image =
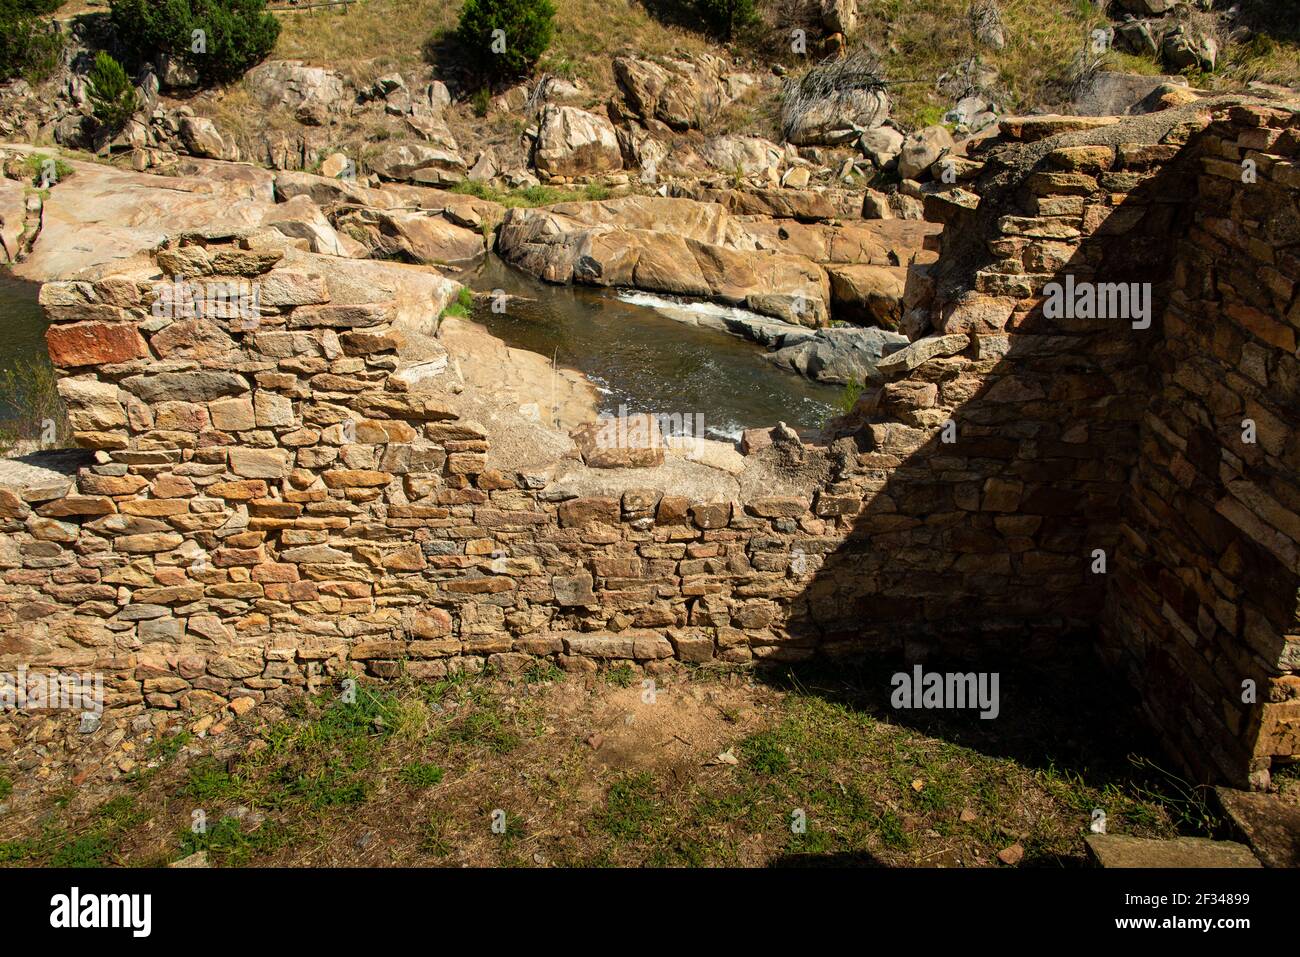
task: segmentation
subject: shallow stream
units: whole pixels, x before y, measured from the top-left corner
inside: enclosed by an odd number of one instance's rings
[[[816,383],[778,369],[762,358],[762,347],[719,331],[682,322],[669,316],[721,308],[707,304],[675,303],[660,296],[540,283],[493,257],[463,280],[479,291],[504,290],[509,296],[504,312],[494,312],[488,303],[479,303],[472,316],[509,345],[551,357],[560,365],[580,371],[600,390],[602,414],[648,413],[685,423],[693,435],[702,423],[705,437],[737,439],[742,429],[785,423],[798,427],[819,427],[840,395],[840,388]],[[18,361],[45,360],[44,318],[37,302],[39,284],[22,281],[0,270],[0,371],[11,370]],[[0,417],[13,413],[0,395]]]
[[[763,347],[731,335],[674,319],[668,314],[720,308],[706,304],[674,303],[666,298],[585,287],[548,285],[516,270],[492,256],[478,270],[458,278],[479,292],[505,291],[505,308],[494,310],[490,299],[478,301],[472,317],[509,345],[546,355],[562,366],[580,371],[601,391],[601,414],[650,413],[673,422],[702,423],[705,437],[737,439],[742,429],[774,425],[781,420],[794,427],[820,427],[842,392],[839,387],[816,383],[780,369],[763,359]]]

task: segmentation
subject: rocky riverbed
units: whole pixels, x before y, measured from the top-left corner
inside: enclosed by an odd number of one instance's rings
[[[446,322],[444,339],[458,351],[474,385],[569,428],[597,414],[627,410],[704,415],[710,438],[738,439],[741,430],[783,421],[800,428],[817,428],[835,409],[839,384],[872,380],[875,361],[909,341],[901,332],[849,326],[832,316],[865,308],[887,323],[899,324],[909,271],[922,278],[939,225],[905,220],[803,222],[750,214],[736,215],[716,201],[634,195],[542,208],[509,208],[487,200],[428,187],[394,184],[375,189],[342,179],[207,159],[189,159],[175,175],[161,176],[99,163],[60,160],[65,174],[44,193],[34,193],[25,177],[47,154],[27,145],[6,147],[8,177],[0,181],[0,209],[8,249],[27,248],[13,268],[15,276],[37,282],[97,271],[152,249],[167,233],[229,229],[265,231],[306,252],[369,264],[372,273],[399,287],[406,273],[438,275],[453,289],[465,284],[488,296],[508,289],[515,297],[500,311],[489,302],[474,311],[478,323]],[[411,300],[405,306],[410,324],[436,329],[442,305]],[[590,293],[561,293],[556,284],[592,287]],[[37,229],[29,222],[35,194]],[[499,247],[507,267],[490,252]]]

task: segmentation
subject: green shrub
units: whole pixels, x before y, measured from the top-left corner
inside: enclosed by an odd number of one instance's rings
[[[120,130],[131,118],[139,105],[135,89],[120,63],[106,52],[99,51],[88,77],[89,95],[95,116],[110,132]]]
[[[58,67],[64,42],[61,34],[49,23],[39,17],[58,8],[61,0],[0,0],[0,82],[20,77],[35,81],[42,79]]]
[[[851,413],[862,393],[864,387],[854,377],[850,377],[845,383],[842,391],[835,404],[837,409],[845,415]]]
[[[465,0],[455,35],[465,59],[485,75],[497,79],[506,79],[528,74],[549,45],[553,37],[555,8],[549,0]],[[502,34],[493,36],[498,29]]]
[[[52,173],[52,178],[55,183],[62,182],[72,176],[76,170],[62,159],[57,157],[52,157],[44,153],[33,153],[27,155],[23,162],[23,166],[33,185],[44,187],[49,163],[53,162]]]
[[[266,8],[266,0],[110,0],[112,19],[121,40],[142,60],[151,60],[162,52],[194,69],[203,83],[228,82],[236,79],[271,52],[279,35],[280,23]],[[196,50],[196,31],[202,31],[204,46]]]
[[[754,23],[759,19],[756,9],[756,0],[693,0],[694,7],[699,16],[725,39],[730,40],[736,30]]]

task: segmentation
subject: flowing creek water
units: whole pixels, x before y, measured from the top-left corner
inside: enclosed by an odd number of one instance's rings
[[[666,298],[585,287],[548,285],[516,270],[494,256],[461,280],[479,292],[503,291],[510,296],[503,311],[493,311],[490,302],[479,300],[472,317],[509,345],[552,357],[559,365],[582,372],[601,392],[601,414],[648,413],[674,421],[703,423],[704,437],[735,440],[743,429],[774,425],[781,420],[794,427],[817,428],[828,417],[841,393],[840,387],[817,383],[778,369],[762,358],[762,347],[715,329],[701,328],[670,317],[669,313],[719,308],[706,304],[676,303]]]
[[[816,383],[778,369],[764,360],[759,346],[722,332],[683,323],[665,313],[720,308],[704,304],[676,303],[660,297],[575,286],[557,286],[541,283],[491,256],[466,282],[479,291],[505,290],[511,297],[503,314],[480,302],[472,317],[511,346],[537,352],[586,375],[601,393],[600,413],[650,413],[703,424],[705,437],[737,439],[742,429],[785,423],[797,427],[818,428],[829,414],[841,392],[838,387]],[[40,284],[20,280],[0,269],[0,370],[12,370],[18,362],[43,359],[45,321],[36,299]],[[0,417],[13,411],[0,396]]]

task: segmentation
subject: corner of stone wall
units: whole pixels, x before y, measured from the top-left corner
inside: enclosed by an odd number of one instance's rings
[[[1300,753],[1300,619],[1296,603],[1300,593],[1300,378],[1297,350],[1300,320],[1300,111],[1242,102],[1216,111],[1204,132],[1193,140],[1184,159],[1196,180],[1187,197],[1194,216],[1171,252],[1175,265],[1159,357],[1142,417],[1139,456],[1133,472],[1105,619],[1106,655],[1128,675],[1152,724],[1189,771],[1203,779],[1226,779],[1238,785],[1267,786],[1270,765]]]

